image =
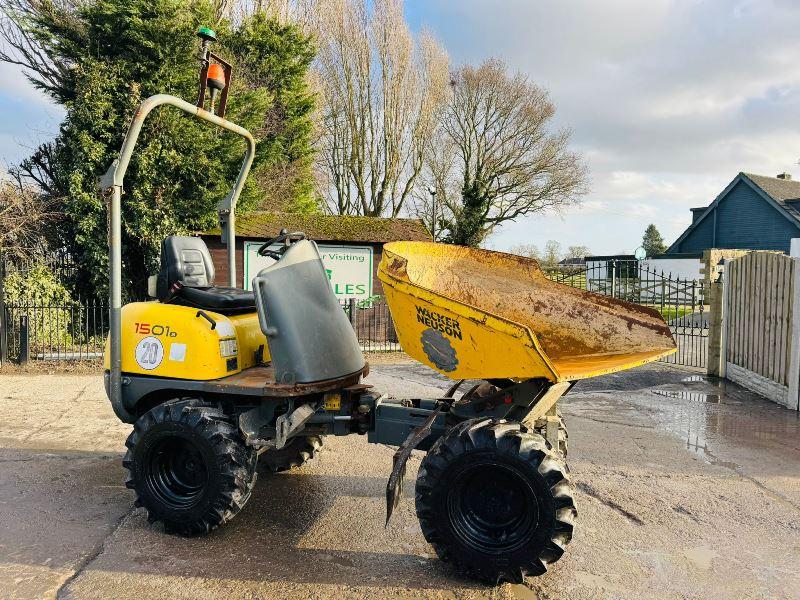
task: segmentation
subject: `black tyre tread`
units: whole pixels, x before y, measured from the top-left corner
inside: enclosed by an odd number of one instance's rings
[[[129,471],[125,485],[136,492],[135,506],[148,509],[148,521],[152,523],[162,520],[166,532],[182,535],[196,535],[205,534],[231,520],[244,506],[250,498],[257,479],[256,468],[257,456],[255,451],[245,445],[233,421],[221,410],[197,398],[179,398],[156,406],[137,420],[131,433],[125,442],[127,449],[122,465]],[[204,437],[212,441],[218,464],[222,468],[221,479],[225,482],[217,497],[202,517],[192,522],[182,522],[161,518],[143,501],[136,481],[133,465],[135,447],[143,435],[157,423],[170,422],[181,422],[202,433]]]
[[[577,513],[566,466],[541,435],[528,430],[519,423],[486,418],[464,422],[452,428],[435,443],[421,464],[416,486],[416,510],[424,536],[442,560],[451,564],[463,576],[495,584],[504,581],[519,583],[527,576],[541,575],[547,571],[547,566],[555,562],[563,555],[565,546],[571,541]],[[433,506],[431,494],[443,471],[451,460],[464,453],[481,449],[488,449],[516,456],[534,465],[547,482],[553,498],[554,514],[549,543],[523,565],[512,565],[502,568],[490,565],[486,562],[472,564],[459,555],[458,548],[450,548],[441,529],[444,519]]]
[[[265,466],[270,472],[277,473],[290,470],[299,467],[313,459],[322,451],[324,444],[324,436],[319,435],[294,437],[281,450],[267,450],[259,456],[259,464]]]

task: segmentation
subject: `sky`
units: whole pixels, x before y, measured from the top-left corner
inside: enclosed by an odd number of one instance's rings
[[[669,245],[691,222],[690,208],[709,204],[740,171],[771,175],[786,171],[800,178],[800,135],[800,1],[787,0],[406,0],[406,15],[414,30],[430,29],[443,44],[454,66],[498,57],[549,91],[557,109],[554,126],[572,131],[572,149],[583,154],[590,170],[591,190],[581,205],[558,215],[533,215],[499,227],[486,244],[500,250],[522,243],[543,247],[547,240],[588,247],[593,254],[631,253],[638,247],[647,224],[655,222]],[[19,162],[39,143],[54,136],[64,113],[31,87],[16,67],[0,64],[0,169]]]
[[[495,55],[549,91],[557,109],[556,126],[572,131],[572,148],[584,155],[591,173],[591,190],[581,206],[558,215],[525,217],[496,231],[488,245],[502,250],[519,243],[542,245],[551,238],[565,246],[585,245],[595,254],[631,253],[638,247],[647,224],[655,223],[669,245],[691,222],[689,208],[708,205],[740,171],[773,176],[784,171],[800,177],[800,136],[800,3],[795,0],[406,0],[406,14],[414,29],[428,28],[442,41],[454,65],[480,62]]]
[[[0,88],[0,174],[32,153],[39,144],[55,137],[64,114],[63,109],[53,103],[29,83],[22,73],[19,67],[0,62],[0,80],[3,84]]]

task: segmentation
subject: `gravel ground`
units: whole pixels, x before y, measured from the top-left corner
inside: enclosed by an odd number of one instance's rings
[[[384,529],[384,487],[394,449],[369,445],[360,437],[331,439],[317,460],[291,473],[261,477],[249,504],[232,523],[206,537],[189,539],[169,536],[147,522],[144,511],[132,507],[132,493],[123,487],[122,447],[130,427],[115,420],[97,375],[0,375],[0,590],[3,598],[279,598],[283,597],[346,598],[800,598],[800,424],[797,415],[731,386],[706,380],[692,372],[665,365],[655,365],[579,384],[562,403],[570,431],[570,460],[579,512],[576,535],[564,558],[542,577],[521,584],[490,588],[459,579],[423,540],[413,510],[412,484],[388,528]],[[417,364],[374,364],[369,382],[396,395],[435,395],[448,381]],[[413,482],[422,454],[417,452],[409,464],[407,481]]]

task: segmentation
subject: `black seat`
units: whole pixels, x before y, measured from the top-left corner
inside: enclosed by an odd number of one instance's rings
[[[215,272],[210,252],[202,239],[194,237],[178,236],[169,236],[162,242],[160,269],[157,280],[157,296],[159,300],[230,315],[255,311],[255,301],[253,293],[239,288],[220,287],[214,286]],[[176,283],[180,284],[177,290],[173,287]]]

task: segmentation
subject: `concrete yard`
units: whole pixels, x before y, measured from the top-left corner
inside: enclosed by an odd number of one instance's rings
[[[544,576],[522,584],[490,588],[460,579],[435,557],[422,536],[413,511],[413,482],[422,454],[417,452],[409,464],[405,496],[388,529],[384,529],[384,490],[394,449],[367,445],[365,438],[328,438],[327,451],[307,466],[287,474],[260,476],[253,499],[231,524],[203,538],[175,538],[148,524],[144,510],[132,508],[133,494],[123,486],[122,449],[130,426],[118,423],[106,400],[99,375],[0,375],[0,597],[5,598],[274,598],[347,598],[800,598],[800,424],[797,414],[755,397],[732,384],[711,383],[692,371],[661,364],[581,383],[562,403],[570,433],[570,461],[579,513],[576,535],[563,559]],[[368,381],[396,395],[436,395],[448,382],[419,364],[376,364]]]

